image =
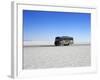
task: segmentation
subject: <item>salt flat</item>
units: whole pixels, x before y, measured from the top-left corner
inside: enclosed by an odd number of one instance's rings
[[[91,60],[90,45],[88,44],[75,44],[77,45],[65,46],[59,46],[49,45],[45,45],[29,46],[24,46],[23,49],[23,69],[33,69],[48,68],[53,68],[68,67],[77,67],[86,66],[90,66],[91,64]]]

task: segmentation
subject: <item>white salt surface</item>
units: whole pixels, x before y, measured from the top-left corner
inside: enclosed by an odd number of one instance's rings
[[[23,69],[34,69],[49,68],[53,68],[68,67],[77,67],[86,66],[90,66],[91,64],[91,58],[90,49],[90,45],[86,44],[88,45],[80,44],[82,45],[77,44],[79,45],[63,46],[56,46],[58,47],[51,45],[42,45],[38,46],[40,45],[36,46],[24,46],[23,51]]]

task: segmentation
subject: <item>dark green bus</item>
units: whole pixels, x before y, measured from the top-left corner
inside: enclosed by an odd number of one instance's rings
[[[55,39],[55,43],[54,41],[55,46],[65,46],[75,43],[73,41],[73,37],[65,36],[61,36],[63,37],[56,37]]]

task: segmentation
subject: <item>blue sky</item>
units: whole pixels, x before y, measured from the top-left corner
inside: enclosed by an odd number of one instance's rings
[[[90,22],[91,18],[91,14],[87,13],[83,13],[67,12],[60,12],[44,11],[39,11],[27,10],[23,10],[23,25],[24,31],[23,29],[24,37],[24,41],[28,40],[31,41],[54,41],[55,37],[58,36],[69,36],[73,37],[76,42],[89,42],[90,40],[90,36],[91,20]]]

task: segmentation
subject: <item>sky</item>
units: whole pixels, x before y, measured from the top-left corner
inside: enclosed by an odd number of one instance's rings
[[[90,42],[90,37],[91,21],[91,14],[89,13],[81,13],[77,12],[79,13],[73,12],[61,12],[45,11],[41,11],[27,10],[23,10],[23,27],[24,41],[54,41],[55,37],[60,36],[68,36],[73,37],[75,42]]]

